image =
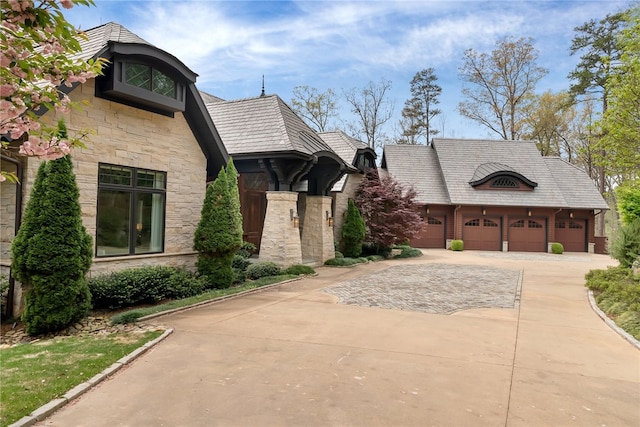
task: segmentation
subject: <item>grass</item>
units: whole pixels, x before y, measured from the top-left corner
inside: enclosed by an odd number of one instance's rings
[[[634,277],[631,269],[618,266],[616,267],[610,267],[606,270],[591,270],[586,276],[586,286],[593,291],[598,307],[620,327],[640,341],[640,277]]]
[[[248,281],[236,286],[222,289],[214,289],[198,295],[165,303],[142,308],[137,308],[119,313],[112,318],[112,323],[131,323],[142,317],[167,311],[190,306],[199,303],[212,300],[218,298],[236,294],[249,290],[258,288],[292,279],[299,277],[298,275],[286,274],[284,275],[270,276],[251,281]]]
[[[141,333],[122,333],[99,337],[93,336],[63,337],[22,345],[0,350],[0,359],[2,367],[0,371],[0,426],[4,427],[28,415],[36,409],[54,399],[62,396],[69,390],[96,375],[124,356],[160,335],[161,331]]]

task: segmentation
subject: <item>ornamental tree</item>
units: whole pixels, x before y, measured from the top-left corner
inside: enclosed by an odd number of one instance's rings
[[[417,211],[415,202],[416,192],[412,187],[406,187],[397,182],[394,178],[388,175],[380,177],[376,169],[369,169],[365,174],[365,178],[357,189],[355,202],[363,217],[367,228],[367,234],[366,239],[381,249],[391,247],[395,244],[408,241],[418,233],[421,222],[421,218]]]
[[[217,177],[207,188],[200,221],[194,235],[194,250],[198,251],[198,257],[196,265],[199,274],[207,277],[210,284],[215,287],[224,288],[228,287],[232,284],[235,277],[233,269],[233,257],[242,245],[242,232],[237,183],[237,173],[230,160],[226,168],[222,168]]]
[[[81,50],[79,39],[84,36],[64,19],[61,7],[68,9],[76,5],[94,5],[93,0],[40,0],[36,2],[29,0],[2,0],[0,12],[3,21],[0,25],[0,135],[8,135],[11,140],[20,143],[19,148],[4,140],[1,146],[3,155],[11,155],[13,148],[23,155],[52,160],[67,155],[74,146],[83,146],[82,140],[86,134],[63,139],[58,136],[55,124],[47,124],[41,117],[48,109],[66,113],[72,105],[68,96],[61,90],[63,86],[72,87],[74,83],[82,83],[100,73],[105,60],[85,61],[76,57]],[[7,179],[16,180],[15,175],[0,171],[0,182]]]
[[[349,199],[348,204],[345,221],[342,228],[341,233],[342,238],[341,245],[342,252],[346,256],[356,258],[360,256],[362,252],[362,244],[366,234],[366,228],[365,223],[353,199]]]
[[[59,159],[46,162],[40,168],[24,220],[18,233],[12,244],[12,256],[14,260],[14,274],[22,283],[25,289],[25,309],[22,317],[28,334],[33,335],[41,334],[61,329],[77,321],[86,315],[91,305],[89,288],[85,279],[92,262],[92,239],[82,223],[78,189],[70,156],[66,156]],[[63,122],[59,122],[59,138],[66,138],[66,129]]]

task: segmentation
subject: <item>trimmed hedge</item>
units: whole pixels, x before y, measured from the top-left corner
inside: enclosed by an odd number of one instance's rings
[[[281,274],[281,270],[279,266],[273,262],[267,261],[263,261],[249,265],[246,270],[246,275],[248,279],[255,280],[264,277],[271,276],[275,276]]]
[[[154,303],[166,299],[178,299],[200,294],[206,290],[206,283],[203,278],[199,278],[189,271],[173,267],[159,266],[135,268],[94,277],[88,281],[93,307],[111,309],[126,307],[142,304]]]
[[[562,244],[557,242],[553,242],[551,246],[551,252],[554,254],[563,254],[564,250],[564,248]]]
[[[297,264],[298,265],[293,265],[282,271],[282,274],[303,275],[308,275],[315,274],[315,270],[311,267],[310,266]]]
[[[325,261],[324,265],[331,266],[350,266],[355,265],[361,263],[366,263],[370,261],[365,257],[353,258],[344,258],[335,258],[329,259]]]

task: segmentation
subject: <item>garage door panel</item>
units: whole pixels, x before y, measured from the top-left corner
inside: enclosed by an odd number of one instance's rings
[[[546,244],[547,228],[544,220],[534,219],[516,219],[511,221],[510,220],[508,233],[509,251],[543,252],[546,251]]]
[[[411,241],[411,246],[419,248],[445,248],[445,232],[446,220],[444,216],[430,216],[423,219],[422,226],[419,232]]]
[[[466,218],[463,224],[463,239],[465,249],[478,250],[501,250],[501,218]]]
[[[587,232],[586,220],[571,220],[558,220],[555,224],[555,240],[563,245],[565,251],[570,252],[586,252],[586,230]]]

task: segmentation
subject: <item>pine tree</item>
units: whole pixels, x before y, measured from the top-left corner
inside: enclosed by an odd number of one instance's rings
[[[20,264],[24,266],[24,272],[21,276],[27,286],[25,308],[22,319],[25,323],[27,333],[34,335],[59,330],[83,318],[91,307],[90,294],[86,279],[86,275],[92,263],[92,240],[82,223],[79,193],[70,156],[66,156],[56,160],[48,161],[44,167],[44,176],[39,192],[34,191],[32,197],[41,199],[33,202],[33,206],[39,207],[23,223],[27,230],[24,234],[33,233],[25,244],[19,242],[13,249],[21,252],[17,257]],[[66,128],[61,120],[59,124],[59,137],[66,138]]]
[[[362,244],[366,234],[366,230],[365,223],[360,213],[353,200],[354,199],[349,199],[345,221],[341,231],[342,239],[342,251],[345,256],[355,258],[360,256],[362,252]]]
[[[196,266],[199,273],[208,278],[210,284],[215,287],[224,288],[229,287],[233,282],[235,276],[232,266],[234,254],[242,246],[242,236],[241,219],[239,211],[239,197],[231,194],[237,195],[237,172],[231,173],[235,178],[229,179],[229,174],[223,166],[214,182],[208,186],[201,214],[201,219],[194,235],[194,249],[199,252]],[[240,225],[240,230],[238,233],[238,225]],[[236,170],[231,164],[231,169]]]

